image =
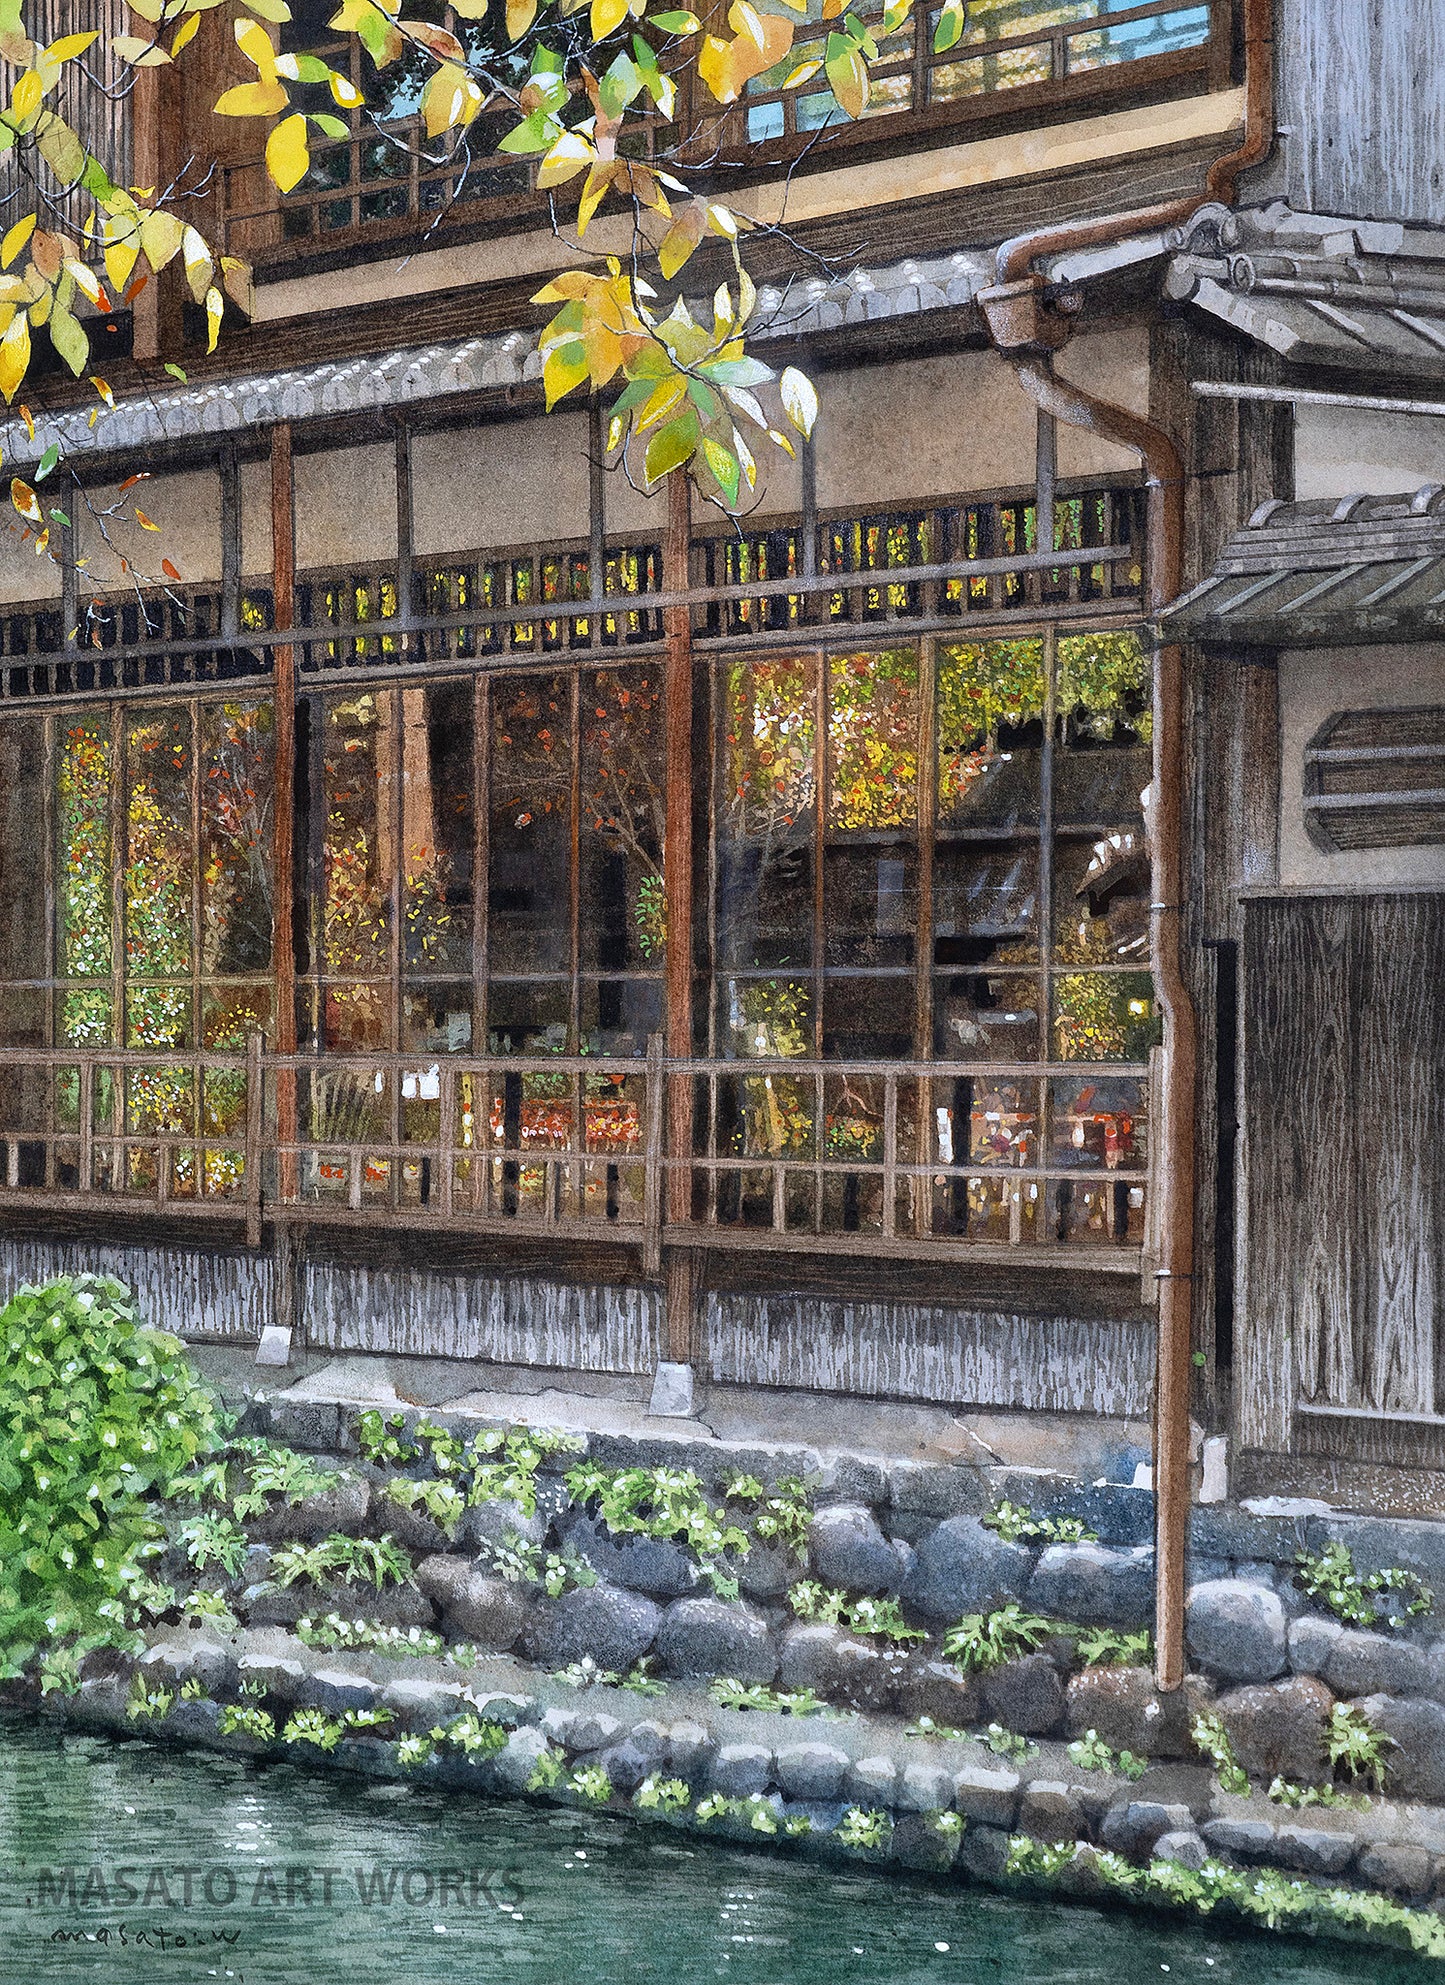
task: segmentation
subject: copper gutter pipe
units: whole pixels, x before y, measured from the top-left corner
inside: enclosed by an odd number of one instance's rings
[[[1199,1025],[1183,970],[1184,818],[1184,668],[1181,648],[1170,644],[1156,653],[1153,696],[1151,962],[1165,1033],[1164,1097],[1157,1126],[1160,1187],[1157,1350],[1154,1431],[1156,1571],[1156,1683],[1162,1691],[1178,1691],[1184,1679],[1185,1571],[1190,1507],[1189,1462],[1195,1173],[1194,1130]],[[1211,202],[1231,203],[1239,174],[1267,159],[1273,144],[1272,0],[1244,0],[1245,124],[1240,146],[1212,163],[1198,195],[1087,222],[1046,228],[1008,240],[996,252],[997,283],[978,295],[994,345],[1015,366],[1021,386],[1046,413],[1139,453],[1144,464],[1148,501],[1146,605],[1155,614],[1182,591],[1185,467],[1172,437],[1147,420],[1056,376],[1051,360],[1073,329],[1073,311],[1053,308],[1037,260],[1183,224]]]

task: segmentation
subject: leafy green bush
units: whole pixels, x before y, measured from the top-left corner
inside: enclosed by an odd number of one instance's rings
[[[246,1438],[233,1442],[233,1453],[244,1461],[247,1484],[233,1499],[233,1510],[238,1519],[263,1513],[272,1496],[282,1497],[289,1506],[298,1506],[336,1488],[342,1479],[339,1471],[325,1467],[311,1457],[263,1438]]]
[[[224,1515],[201,1514],[187,1520],[180,1528],[177,1539],[184,1549],[189,1562],[200,1570],[211,1562],[219,1563],[229,1576],[235,1577],[243,1564],[248,1546],[245,1532]]]
[[[387,1534],[378,1539],[356,1538],[334,1533],[316,1545],[291,1544],[276,1552],[271,1563],[271,1578],[282,1589],[300,1581],[320,1583],[336,1579],[348,1584],[365,1580],[379,1591],[387,1582],[402,1583],[410,1579],[413,1568],[409,1555]]]
[[[1154,1658],[1153,1636],[1147,1628],[1131,1632],[1107,1627],[1074,1628],[1076,1653],[1085,1666],[1151,1666]]]
[[[1395,1740],[1374,1727],[1363,1713],[1347,1703],[1337,1702],[1332,1707],[1326,1734],[1327,1756],[1332,1766],[1345,1771],[1351,1778],[1371,1780],[1378,1791],[1383,1791],[1388,1764],[1385,1754],[1387,1748],[1396,1748]]]
[[[702,1573],[719,1597],[737,1598],[738,1582],[726,1572],[720,1560],[726,1552],[747,1553],[751,1541],[746,1533],[711,1506],[699,1477],[693,1471],[662,1468],[605,1469],[589,1462],[572,1467],[564,1480],[576,1505],[592,1508],[614,1536],[636,1534],[679,1541],[692,1549]]]
[[[16,1674],[38,1644],[71,1640],[92,1646],[127,1637],[147,1559],[163,1548],[163,1531],[147,1507],[148,1497],[169,1498],[193,1463],[225,1446],[222,1420],[213,1398],[197,1381],[176,1339],[142,1326],[126,1287],[108,1278],[82,1275],[19,1290],[0,1314],[0,1671]]]
[[[1140,1778],[1148,1767],[1148,1758],[1138,1756],[1126,1748],[1116,1753],[1098,1735],[1097,1731],[1090,1729],[1082,1737],[1071,1742],[1067,1747],[1067,1754],[1072,1762],[1082,1770],[1109,1772],[1133,1780]]]
[[[1215,1767],[1221,1789],[1232,1794],[1247,1795],[1249,1791],[1249,1775],[1239,1763],[1223,1722],[1214,1712],[1202,1712],[1193,1719],[1191,1726],[1191,1738],[1196,1747]]]

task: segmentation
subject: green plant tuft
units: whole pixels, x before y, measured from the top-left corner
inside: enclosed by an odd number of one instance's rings
[[[883,1637],[895,1643],[904,1643],[926,1639],[926,1632],[904,1621],[897,1598],[849,1597],[844,1591],[826,1588],[816,1581],[803,1581],[793,1586],[788,1595],[792,1612],[801,1618],[843,1627],[857,1635]]]
[[[986,1671],[1036,1650],[1041,1643],[1061,1630],[1057,1622],[1025,1613],[1017,1601],[1012,1601],[992,1613],[965,1615],[943,1638],[943,1654],[964,1673]]]
[[[1098,1534],[1087,1527],[1080,1518],[1069,1516],[1038,1516],[1028,1508],[1003,1499],[982,1521],[985,1526],[993,1530],[1006,1542],[1043,1543],[1049,1544],[1071,1542],[1098,1541]]]
[[[296,1543],[285,1546],[273,1555],[270,1577],[282,1589],[299,1582],[325,1583],[336,1579],[348,1584],[365,1581],[370,1583],[379,1591],[388,1583],[409,1582],[413,1568],[409,1554],[387,1533],[379,1539],[349,1537],[335,1532],[317,1545]]]
[[[1391,1594],[1403,1595],[1406,1616],[1424,1616],[1432,1610],[1433,1594],[1415,1574],[1395,1566],[1363,1574],[1356,1569],[1351,1551],[1340,1541],[1331,1541],[1320,1554],[1298,1553],[1296,1577],[1308,1596],[1318,1601],[1346,1624],[1378,1628],[1392,1623]]]
[[[1214,1765],[1221,1790],[1242,1796],[1249,1793],[1249,1775],[1239,1763],[1224,1725],[1216,1713],[1211,1711],[1198,1714],[1191,1723],[1191,1737],[1197,1749]]]

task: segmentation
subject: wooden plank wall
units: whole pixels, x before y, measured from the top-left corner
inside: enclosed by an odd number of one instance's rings
[[[816,1295],[709,1294],[704,1319],[709,1376],[736,1383],[809,1388],[867,1396],[1136,1417],[1151,1410],[1154,1366],[1153,1322],[1032,1316],[876,1301],[831,1301]]]
[[[155,1244],[114,1244],[88,1238],[49,1237],[26,1239],[0,1235],[0,1300],[7,1298],[21,1283],[42,1284],[58,1277],[84,1271],[115,1276],[133,1289],[143,1318],[154,1326],[200,1341],[258,1342],[263,1325],[273,1320],[273,1265],[271,1255],[223,1254]]]
[[[1288,1450],[1296,1399],[1378,1412],[1436,1412],[1445,1232],[1445,895],[1384,895],[1255,899],[1246,902],[1243,966],[1243,1271],[1238,1333],[1238,1436],[1243,1447]]]
[[[1277,33],[1278,123],[1290,131],[1283,140],[1288,200],[1311,212],[1440,224],[1445,218],[1445,93],[1439,81],[1445,70],[1445,8],[1436,0],[1352,0],[1342,9],[1338,0],[1279,0]]]

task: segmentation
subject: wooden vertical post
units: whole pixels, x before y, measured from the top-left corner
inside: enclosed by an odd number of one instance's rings
[[[665,983],[667,1049],[674,1064],[690,1061],[693,1048],[692,973],[693,927],[692,765],[693,667],[690,608],[684,605],[665,610],[665,825],[664,870],[666,926]],[[668,1153],[673,1162],[667,1171],[664,1217],[667,1224],[686,1224],[691,1213],[692,1087],[690,1075],[677,1068],[668,1081]],[[665,1352],[669,1362],[691,1364],[695,1345],[695,1276],[692,1250],[677,1248],[662,1250]],[[690,586],[691,486],[685,473],[674,471],[668,482],[669,509],[664,554],[664,589],[682,593]]]
[[[242,512],[239,462],[235,446],[229,443],[222,452],[219,470],[220,490],[221,562],[220,634],[234,638],[240,631],[242,544]]]
[[[288,1055],[296,1052],[296,991],[294,909],[295,649],[287,643],[273,649],[273,689],[275,716],[274,839],[273,1039],[278,1053]],[[273,429],[271,448],[271,501],[274,625],[277,631],[289,631],[295,626],[295,515],[291,427],[282,422]],[[297,1133],[295,1070],[281,1070],[276,1077],[277,1137],[281,1147],[294,1146]],[[283,1149],[278,1160],[278,1193],[283,1204],[294,1200],[297,1188],[296,1153]]]

